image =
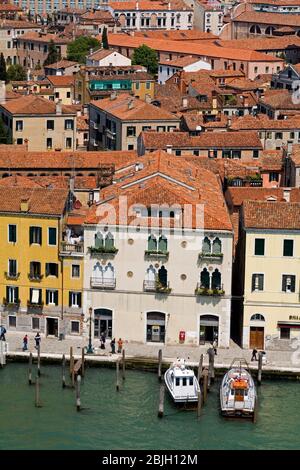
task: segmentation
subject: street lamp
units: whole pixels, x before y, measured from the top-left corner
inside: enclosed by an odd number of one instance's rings
[[[92,344],[92,335],[91,331],[92,321],[92,314],[93,310],[91,306],[89,309],[89,343],[87,347],[87,353],[92,353],[94,352]]]

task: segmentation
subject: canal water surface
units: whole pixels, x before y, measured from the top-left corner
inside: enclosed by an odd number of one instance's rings
[[[162,420],[157,418],[159,387],[157,376],[151,373],[131,371],[126,371],[126,379],[118,394],[115,389],[115,371],[103,368],[88,368],[82,387],[81,395],[83,410],[78,413],[75,407],[75,391],[61,388],[61,368],[54,366],[42,366],[40,394],[43,408],[34,408],[34,386],[27,385],[28,371],[27,366],[20,364],[9,364],[0,371],[0,449],[77,449],[90,450],[95,449],[191,450],[216,449],[298,449],[300,445],[300,384],[293,381],[264,381],[259,391],[259,412],[257,425],[247,421],[227,421],[219,415],[219,381],[215,383],[202,412],[201,420],[197,420],[195,412],[177,410],[167,396],[165,403],[165,416]]]

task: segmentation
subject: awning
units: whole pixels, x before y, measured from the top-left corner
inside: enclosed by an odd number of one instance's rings
[[[277,325],[280,328],[287,328],[300,329],[300,322],[293,322],[285,321],[287,322],[281,321],[283,322],[278,322]]]
[[[31,302],[34,303],[38,304],[39,298],[39,290],[37,289],[33,289],[32,292],[32,297]]]

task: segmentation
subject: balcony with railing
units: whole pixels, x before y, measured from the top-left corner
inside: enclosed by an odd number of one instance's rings
[[[166,294],[170,294],[172,289],[169,286],[169,282],[163,283],[162,283],[157,279],[155,280],[144,280],[143,285],[143,290],[146,292],[152,292]]]
[[[42,280],[44,276],[42,274],[38,273],[37,273],[32,272],[28,273],[28,279],[33,282],[41,282],[41,280]]]
[[[39,303],[35,303],[31,301],[28,300],[27,303],[27,312],[30,313],[42,313],[43,308],[44,306],[44,302]]]
[[[90,280],[90,286],[93,288],[103,289],[112,290],[116,288],[116,280],[115,278],[109,279],[107,279],[99,277],[91,277]]]
[[[61,242],[60,251],[60,255],[63,256],[83,256],[84,252],[84,246],[83,242],[76,242],[78,243],[71,242],[67,242],[63,241],[65,242]]]
[[[145,257],[149,258],[164,259],[168,258],[169,257],[169,253],[168,251],[160,250],[151,250],[147,249],[149,250],[145,250]]]
[[[3,299],[3,303],[4,309],[8,310],[12,310],[15,311],[19,309],[20,305],[20,299],[10,300],[5,297]]]
[[[6,280],[18,280],[20,276],[20,273],[12,272],[6,272],[4,273]]]
[[[198,254],[199,258],[199,259],[216,260],[222,260],[223,258],[223,253],[204,252],[203,252],[202,252]]]
[[[92,246],[88,247],[88,251],[90,254],[90,255],[95,257],[103,255],[114,255],[118,253],[118,249],[114,246],[113,245],[107,246],[101,245],[103,246]]]
[[[223,290],[223,285],[211,288],[204,286],[200,283],[197,283],[197,285],[195,291],[195,295],[204,296],[208,296],[219,297],[224,295],[225,293],[224,288]]]

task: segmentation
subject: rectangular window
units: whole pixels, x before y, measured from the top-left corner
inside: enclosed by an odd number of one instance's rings
[[[146,89],[149,90],[150,88],[150,84],[151,86],[150,82],[146,82]]]
[[[274,182],[272,181],[278,182],[279,180],[279,174],[275,172],[270,172],[269,175],[269,182]]]
[[[57,242],[57,229],[55,228],[49,227],[48,230],[48,244],[52,246],[56,246]]]
[[[74,278],[80,278],[80,265],[72,265],[72,273],[71,277]]]
[[[78,333],[79,335],[79,325],[80,325],[79,321],[71,321],[71,333]]]
[[[157,126],[157,132],[165,132],[166,131],[166,127],[164,126]]]
[[[22,138],[18,138],[17,141],[17,145],[23,145],[23,139]]]
[[[38,318],[34,318],[33,316],[32,321],[32,329],[35,330],[40,330],[40,319]]]
[[[287,256],[292,257],[293,255],[293,249],[294,241],[292,240],[284,240],[283,249],[283,256]]]
[[[16,277],[17,273],[17,260],[11,259],[9,259],[8,264],[8,273],[10,277]]]
[[[151,130],[151,126],[142,126],[142,132],[145,132]]]
[[[17,226],[12,224],[9,224],[8,227],[8,241],[11,243],[16,243],[17,239]]]
[[[81,308],[81,292],[69,292],[69,307]]]
[[[67,92],[66,94],[67,98],[70,98],[71,96],[71,92]]]
[[[29,232],[29,244],[37,244],[41,245],[42,243],[42,229],[41,227],[31,226]]]
[[[57,306],[58,304],[58,290],[51,290],[47,289],[46,292],[46,305],[53,305]]]
[[[8,286],[6,286],[6,301],[11,304],[13,304],[17,303],[19,299],[18,300],[19,295],[19,291],[18,287]]]
[[[8,317],[9,321],[9,327],[11,328],[15,328],[16,326],[16,316],[11,316],[11,315]]]
[[[264,275],[262,274],[253,274],[252,277],[252,291],[263,291],[264,287]]]
[[[259,156],[259,150],[253,150],[253,158],[258,158]]]
[[[53,276],[58,277],[58,264],[54,263],[46,263],[46,276]]]
[[[222,158],[231,158],[232,155],[231,150],[222,150]]]
[[[181,150],[175,150],[175,155],[177,156],[181,156]]]
[[[32,279],[40,279],[41,277],[41,263],[39,262],[30,262],[30,270],[29,277]]]
[[[54,130],[54,120],[47,120],[47,130]]]
[[[285,292],[295,292],[295,282],[296,276],[294,275],[283,275],[282,278],[282,291]]]
[[[72,138],[68,137],[66,139],[66,147],[67,149],[71,149],[72,147]]]
[[[129,152],[130,150],[134,150],[134,145],[133,144],[129,144],[128,147]]]
[[[140,89],[140,83],[138,82],[136,82],[135,86],[137,91],[138,90]]]
[[[282,139],[283,137],[283,136],[282,132],[276,132],[275,135],[275,139]]]
[[[23,131],[23,121],[21,120],[17,120],[16,123],[16,131]]]
[[[280,328],[280,339],[290,339],[290,328]]]
[[[40,289],[30,288],[30,303],[38,305],[41,305],[42,303],[42,289]]]
[[[265,252],[265,239],[264,239],[259,238],[255,239],[255,255],[264,256]]]
[[[65,122],[65,130],[73,130],[74,128],[74,121],[71,119],[66,119]]]
[[[240,159],[241,157],[241,150],[233,150],[232,153],[232,158],[236,159]]]
[[[136,127],[134,126],[130,126],[132,127],[127,127],[127,137],[135,137],[136,135]]]
[[[53,146],[52,142],[52,138],[47,138],[46,143],[47,149],[52,149],[52,144]]]

